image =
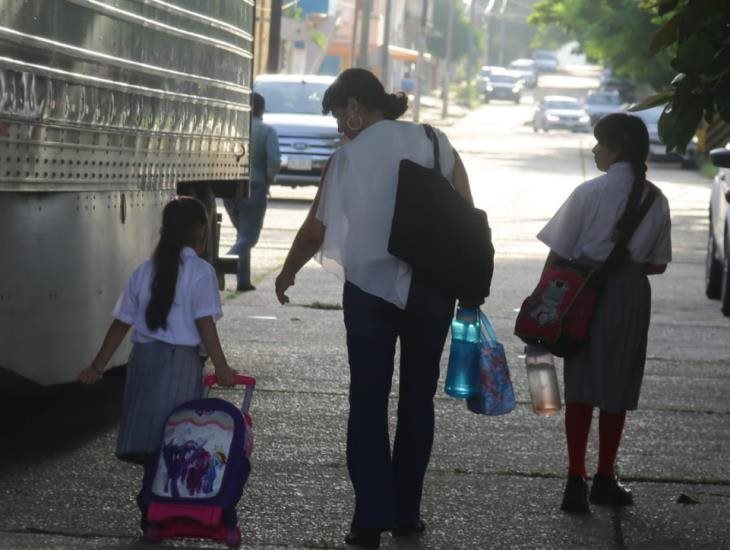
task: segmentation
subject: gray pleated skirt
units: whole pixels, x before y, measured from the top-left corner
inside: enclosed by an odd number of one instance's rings
[[[198,352],[198,348],[193,346],[177,346],[159,342],[134,345],[128,361],[122,413],[117,441],[116,456],[122,460],[138,463],[143,463],[149,453],[154,453],[160,448],[163,429],[167,416],[179,405],[187,401],[199,398],[202,394],[202,370],[203,362]]]
[[[644,370],[651,305],[651,289],[642,265],[629,262],[608,276],[605,289],[601,296],[591,325],[589,342],[582,350],[564,361],[564,375],[565,401],[591,404],[608,412],[637,409]]]

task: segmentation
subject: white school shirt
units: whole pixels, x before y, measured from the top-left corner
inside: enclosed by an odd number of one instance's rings
[[[350,142],[340,147],[332,156],[324,181],[316,216],[326,227],[324,240],[317,259],[325,269],[354,284],[362,290],[385,300],[405,310],[410,288],[412,271],[410,266],[389,253],[387,249],[394,209],[400,160],[407,159],[428,167],[434,166],[433,146],[421,125],[408,122],[385,120],[369,126]],[[440,148],[441,171],[451,181],[455,162],[454,151],[445,135],[436,129]]]
[[[596,261],[605,261],[613,248],[614,244],[611,238],[617,222],[624,210],[635,177],[629,162],[620,162],[612,164],[605,174],[579,185],[536,237],[561,257],[569,259],[587,258]],[[627,245],[632,260],[639,263],[666,264],[672,260],[671,241],[671,223],[669,206],[666,198],[660,191]]]
[[[215,321],[223,317],[215,270],[211,264],[199,257],[192,247],[184,247],[180,252],[181,263],[179,268],[173,303],[167,318],[167,325],[165,329],[150,330],[145,319],[145,313],[151,297],[151,286],[154,276],[154,264],[152,260],[145,261],[135,270],[127,282],[114,308],[112,315],[116,319],[133,326],[134,330],[131,340],[136,343],[147,343],[159,341],[174,345],[197,346],[201,344],[201,339],[195,323],[196,319],[211,315]]]

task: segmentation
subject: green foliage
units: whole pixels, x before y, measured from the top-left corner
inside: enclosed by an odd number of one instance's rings
[[[451,61],[459,61],[468,54],[470,41],[475,38],[477,47],[483,49],[484,40],[482,31],[471,26],[469,19],[465,16],[462,3],[449,0],[436,0],[434,7],[433,22],[434,30],[427,40],[427,47],[431,54],[437,57],[445,58],[446,52],[446,44],[448,29],[448,12],[449,6],[454,12],[452,38]]]
[[[650,44],[651,52],[658,56],[671,52],[670,66],[678,73],[666,91],[641,102],[634,110],[650,107],[652,102],[656,104],[668,103],[659,121],[659,133],[668,150],[684,150],[704,118],[709,123],[718,116],[730,124],[730,0],[659,0],[654,9],[664,22],[661,28],[656,31]]]
[[[674,74],[669,64],[670,52],[662,52],[654,57],[649,51],[649,39],[660,27],[661,21],[638,0],[538,0],[533,7],[533,11],[528,20],[540,29],[540,37],[548,38],[551,28],[556,27],[568,37],[577,40],[589,58],[611,68],[615,75],[635,82],[648,84],[656,88],[667,82]]]
[[[476,84],[471,82],[464,82],[457,85],[456,90],[455,99],[458,104],[470,108],[477,108],[481,103],[481,98],[477,90]]]

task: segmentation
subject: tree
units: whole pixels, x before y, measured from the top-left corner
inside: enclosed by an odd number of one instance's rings
[[[671,53],[670,66],[676,74],[668,88],[642,101],[634,110],[667,104],[658,124],[659,135],[669,150],[677,149],[683,152],[703,118],[709,123],[718,117],[730,124],[730,0],[658,0],[652,9],[665,22],[653,35],[649,49],[656,57]],[[669,80],[664,81],[665,87]]]
[[[530,23],[537,25],[543,35],[549,32],[550,27],[556,26],[569,37],[578,41],[589,58],[611,68],[615,75],[628,79],[636,83],[645,83],[656,89],[671,79],[674,73],[669,64],[670,54],[664,51],[652,57],[648,49],[649,38],[660,28],[661,22],[638,0],[540,0],[533,6],[533,12],[528,19]]]
[[[433,21],[435,32],[427,39],[427,47],[431,54],[437,57],[444,58],[446,53],[446,30],[448,26],[448,8],[454,10],[454,21],[451,56],[453,62],[461,60],[468,54],[470,41],[474,38],[477,50],[483,50],[484,46],[483,32],[479,29],[472,26],[465,14],[462,3],[449,0],[436,0],[434,7]]]

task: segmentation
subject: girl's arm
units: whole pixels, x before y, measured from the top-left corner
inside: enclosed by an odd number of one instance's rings
[[[318,191],[306,219],[298,231],[281,271],[275,281],[275,288],[278,301],[283,305],[289,302],[289,298],[285,293],[287,289],[295,284],[295,276],[299,271],[319,250],[324,240],[325,232],[325,226],[315,217],[318,207],[323,186],[324,178],[328,164],[323,173]]]
[[[214,367],[216,376],[218,377],[218,384],[222,386],[230,386],[234,385],[234,378],[236,371],[229,366],[227,362],[221,346],[215,323],[212,316],[206,316],[195,320],[195,322],[203,343],[208,352]]]
[[[114,318],[109,328],[98,352],[88,367],[81,371],[78,377],[79,381],[84,384],[95,384],[102,376],[104,369],[114,353],[125,337],[131,325]]]

